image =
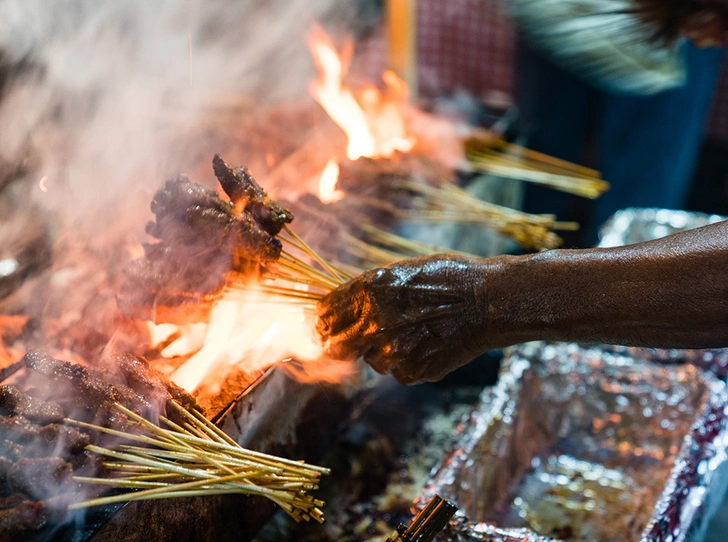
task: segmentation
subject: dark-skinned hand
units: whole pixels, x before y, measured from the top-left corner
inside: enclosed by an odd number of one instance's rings
[[[403,384],[410,384],[439,380],[451,371],[469,362],[489,348],[485,330],[485,283],[488,267],[487,261],[456,256],[438,255],[406,260],[366,272],[338,288],[324,298],[319,305],[317,329],[329,354],[339,359],[353,359],[361,357],[380,373],[390,373]]]

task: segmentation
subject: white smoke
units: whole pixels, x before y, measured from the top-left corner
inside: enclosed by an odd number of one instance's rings
[[[305,94],[314,71],[305,43],[305,35],[312,22],[328,16],[337,0],[173,0],[0,0],[0,57],[7,65],[22,62],[27,68],[11,77],[0,100],[0,163],[14,164],[32,158],[31,173],[38,179],[30,185],[28,196],[65,220],[98,226],[101,218],[108,228],[126,228],[132,219],[143,225],[151,196],[167,177],[194,165],[189,150],[178,144],[184,134],[176,133],[169,119],[183,116],[189,120],[204,112],[215,100],[228,95],[275,98]],[[36,182],[46,175],[42,190]]]

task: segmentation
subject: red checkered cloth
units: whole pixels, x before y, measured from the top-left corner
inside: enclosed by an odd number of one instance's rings
[[[512,94],[515,80],[514,65],[514,34],[504,14],[499,0],[417,0],[417,46],[420,93],[425,96],[440,96],[460,89],[481,97],[492,91],[497,91]],[[355,70],[375,81],[386,67],[386,46],[384,29],[380,28],[365,42],[361,44]],[[728,141],[728,61],[723,70],[714,101],[713,107],[706,124],[706,132],[709,137]]]
[[[498,0],[418,0],[417,5],[417,44],[419,92],[426,96],[437,96],[462,89],[476,96],[480,96],[489,91],[512,92],[514,79],[513,68],[513,34],[503,15]],[[356,70],[375,80],[386,66],[386,54],[385,31],[380,29],[360,47]]]

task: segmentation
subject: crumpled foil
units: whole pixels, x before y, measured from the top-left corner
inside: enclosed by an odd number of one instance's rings
[[[727,217],[692,212],[649,208],[631,208],[616,212],[601,228],[599,234],[600,240],[599,247],[612,247],[628,245],[658,239],[676,233],[689,230],[723,221]]]
[[[460,510],[441,540],[505,542],[533,542],[583,540],[666,542],[701,540],[703,532],[728,483],[728,464],[726,460],[728,395],[725,384],[711,374],[690,365],[659,365],[600,348],[561,343],[554,344],[532,343],[509,350],[498,385],[483,392],[480,403],[460,432],[457,449],[451,451],[425,487],[422,503],[436,493],[456,503]]]
[[[646,208],[631,208],[617,212],[600,229],[600,248],[621,246],[654,240],[669,235],[723,221],[726,217],[715,215],[673,210]],[[643,348],[609,347],[612,351],[628,355],[632,358],[667,363],[689,363],[713,372],[724,380],[728,377],[728,349],[692,350],[680,350],[676,349],[664,350]]]
[[[498,385],[485,390],[468,423],[462,427],[457,449],[450,452],[426,486],[421,503],[437,493],[454,500],[461,508],[443,539],[462,541],[517,542],[544,542],[550,540],[630,540],[672,542],[699,542],[728,485],[726,412],[728,400],[725,384],[709,373],[724,379],[728,374],[728,349],[698,350],[665,350],[612,346],[585,347],[576,345],[535,343],[509,349]],[[660,209],[626,209],[615,214],[600,230],[601,248],[644,242],[724,220],[721,216]]]

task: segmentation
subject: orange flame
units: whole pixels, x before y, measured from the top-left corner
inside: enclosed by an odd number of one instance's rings
[[[382,75],[388,91],[387,96],[383,95],[376,87],[368,86],[360,92],[358,101],[351,91],[343,87],[343,80],[346,74],[344,62],[330,40],[322,30],[318,29],[311,34],[308,41],[310,50],[321,73],[320,79],[311,85],[311,93],[332,119],[345,133],[348,139],[347,157],[352,160],[362,157],[391,157],[395,151],[408,152],[413,148],[415,142],[413,138],[407,135],[406,126],[400,105],[401,101],[406,97],[406,85],[392,71]]]
[[[285,358],[294,357],[304,364],[320,360],[323,351],[314,334],[313,317],[311,312],[295,305],[287,305],[267,300],[261,292],[245,296],[241,292],[231,291],[218,301],[210,312],[209,322],[179,326],[168,324],[148,324],[154,341],[157,345],[177,332],[180,336],[161,352],[164,357],[193,355],[169,377],[172,381],[189,391],[194,391],[209,374],[227,373],[227,368],[232,365],[244,365],[245,372],[252,374],[265,369]]]
[[[336,189],[340,170],[338,164],[334,158],[331,158],[325,167],[320,177],[318,188],[318,198],[324,203],[332,203],[341,200],[345,194],[343,191]]]

